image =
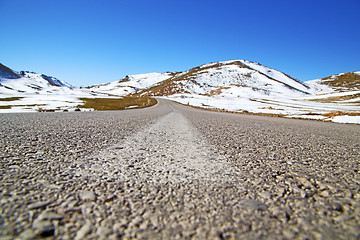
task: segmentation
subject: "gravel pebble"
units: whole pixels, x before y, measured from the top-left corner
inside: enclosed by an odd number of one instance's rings
[[[79,193],[79,197],[81,201],[95,201],[96,197],[95,193],[92,191],[83,191]]]

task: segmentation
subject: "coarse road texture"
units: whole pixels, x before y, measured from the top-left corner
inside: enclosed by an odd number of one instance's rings
[[[104,112],[50,113],[0,114],[1,143],[0,148],[0,239],[196,239],[360,239],[360,126],[201,111],[161,99],[157,106],[139,110]]]

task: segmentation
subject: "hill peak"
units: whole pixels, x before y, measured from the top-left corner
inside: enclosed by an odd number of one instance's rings
[[[262,65],[261,64],[245,60],[233,60],[229,61],[215,62],[201,65],[184,72],[175,73],[169,78],[150,88],[136,94],[146,94],[154,96],[168,96],[174,94],[185,93],[206,94],[219,88],[249,88],[253,91],[267,95],[275,94],[294,94],[287,91],[295,92],[299,94],[308,94],[310,87],[302,82],[279,71]]]
[[[331,87],[340,88],[345,88],[355,90],[360,90],[360,71],[353,71],[355,72],[350,72],[338,74],[323,78],[321,80],[322,83]]]
[[[17,79],[21,78],[21,76],[11,69],[0,63],[0,78],[9,79]]]

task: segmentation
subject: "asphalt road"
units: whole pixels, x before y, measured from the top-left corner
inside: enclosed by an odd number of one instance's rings
[[[360,126],[202,111],[162,100],[157,106],[146,109],[108,112],[50,113],[0,114],[0,239],[36,239],[46,237],[53,239],[360,239]]]

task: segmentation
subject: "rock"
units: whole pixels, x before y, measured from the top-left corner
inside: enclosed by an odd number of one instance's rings
[[[106,195],[101,198],[102,201],[105,202],[110,202],[114,200],[115,198],[116,200],[116,195],[112,194],[108,194],[110,195]]]
[[[45,207],[51,203],[50,201],[45,201],[47,202],[38,202],[28,205],[28,209],[31,210],[40,208],[44,208]]]
[[[282,214],[284,211],[285,210],[279,207],[273,207],[269,208],[269,209],[274,216],[276,216]]]
[[[49,221],[35,220],[32,226],[36,231],[39,236],[44,237],[54,236],[55,230],[55,228],[53,224]]]
[[[35,231],[32,229],[26,229],[25,231],[21,232],[19,236],[18,235],[18,239],[25,240],[30,240],[37,239],[37,235]],[[4,240],[1,238],[0,236],[0,240]]]
[[[76,234],[75,239],[76,240],[80,240],[84,239],[85,236],[91,232],[92,225],[91,222],[85,222],[87,223],[83,225]]]
[[[93,191],[89,191],[85,190],[87,191],[83,191],[79,193],[79,199],[82,201],[94,201],[96,200],[96,196],[94,192]]]
[[[316,185],[319,190],[327,190],[328,189],[328,185],[318,180],[316,180]]]
[[[0,240],[14,240],[14,237],[13,236],[3,235],[5,236],[0,236]]]
[[[102,237],[103,238],[108,235],[112,233],[112,226],[111,222],[109,222],[105,220],[101,224],[97,229],[96,233],[97,235]]]
[[[279,186],[279,187],[276,188],[275,191],[278,196],[282,197],[285,193],[286,191],[284,187]]]
[[[326,198],[330,197],[331,194],[329,190],[326,190],[319,192],[319,195],[322,197]]]
[[[294,239],[295,235],[295,232],[293,230],[289,229],[285,229],[283,232],[284,236],[288,239]]]
[[[20,166],[16,165],[10,165],[9,168],[10,169],[20,170]]]
[[[309,205],[307,200],[300,200],[300,199],[296,201],[295,202],[296,209],[301,209],[305,208]]]
[[[309,188],[313,187],[313,186],[309,180],[307,178],[303,177],[295,177],[295,178],[299,183],[305,187],[311,187]]]
[[[335,217],[334,220],[336,223],[345,222],[354,218],[353,216],[343,215],[342,215]]]
[[[136,216],[138,217],[134,217],[136,218],[132,220],[131,225],[139,227],[138,226],[143,222],[143,218],[139,216]]]
[[[332,209],[337,211],[342,212],[344,209],[341,203],[337,202],[334,202],[332,205]]]
[[[232,235],[230,233],[226,233],[222,232],[219,234],[220,239],[225,240],[233,240],[234,239]]]
[[[250,199],[242,201],[239,204],[245,207],[247,207],[257,210],[265,211],[267,208],[267,206],[263,203],[259,201]]]
[[[38,219],[43,220],[60,220],[64,218],[64,216],[60,214],[58,214],[54,212],[44,212],[39,215]]]
[[[266,192],[262,192],[258,194],[260,195],[259,196],[265,199],[270,199],[272,195],[270,194],[272,193]]]

